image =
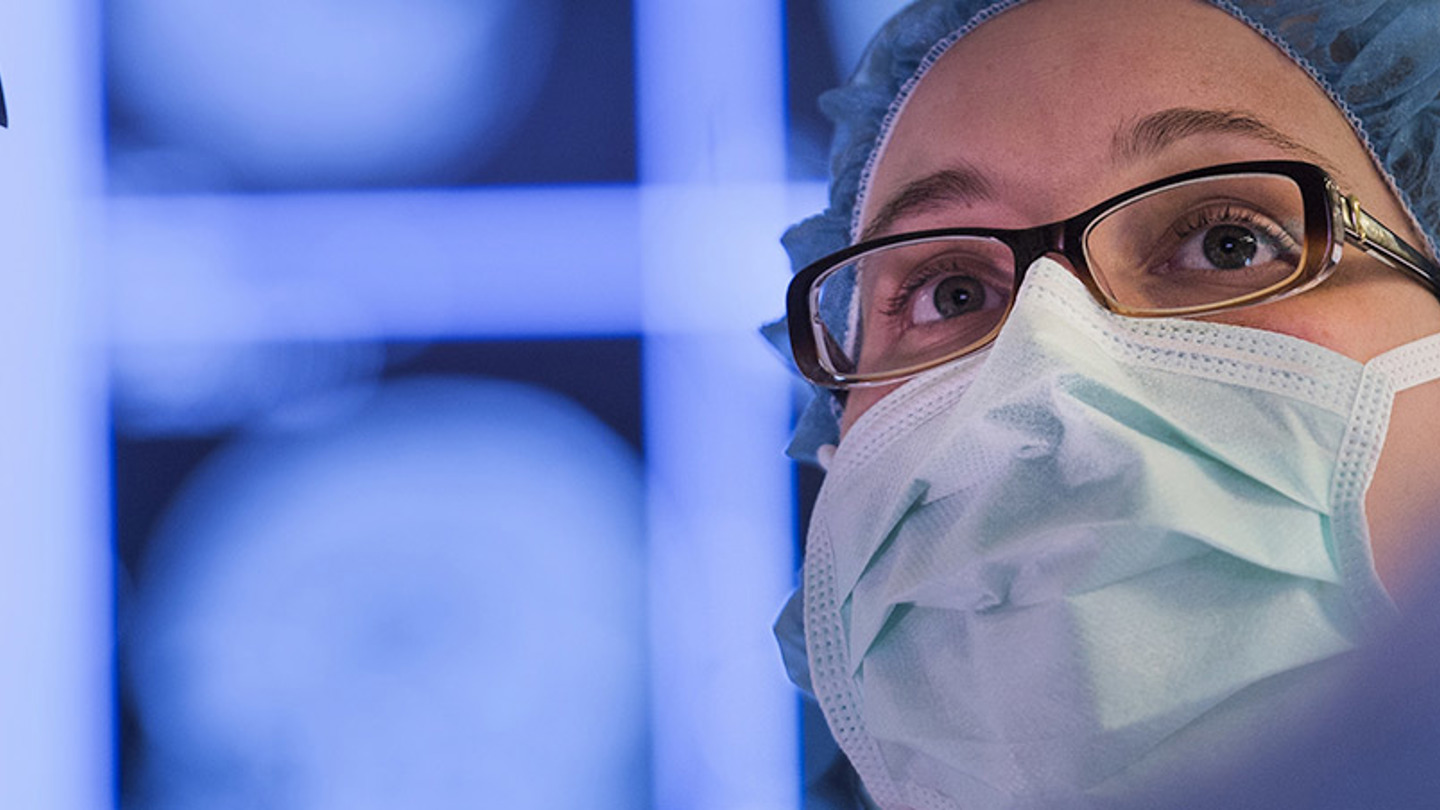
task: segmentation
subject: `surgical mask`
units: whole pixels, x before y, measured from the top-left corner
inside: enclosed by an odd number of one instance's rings
[[[1283,334],[1207,322],[1119,317],[1101,308],[1065,268],[1043,258],[1032,267],[1002,334],[987,352],[924,374],[891,393],[859,418],[834,454],[812,518],[803,582],[804,634],[812,686],[833,733],[877,803],[885,808],[1081,807],[1226,752],[1289,701],[1303,707],[1325,668],[1390,617],[1394,609],[1373,571],[1363,505],[1396,391],[1440,377],[1440,335],[1413,342],[1363,363]]]

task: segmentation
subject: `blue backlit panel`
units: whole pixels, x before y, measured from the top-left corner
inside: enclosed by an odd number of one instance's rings
[[[125,786],[128,804],[155,808],[246,806],[327,808],[634,808],[646,806],[648,726],[645,695],[644,500],[642,469],[631,447],[574,402],[532,386],[448,374],[384,383],[344,402],[253,426],[208,455],[185,480],[151,533],[123,615],[126,682],[143,748]]]
[[[109,274],[114,281],[114,339],[125,346],[173,343],[244,342],[302,339],[359,340],[440,335],[474,337],[637,333],[641,327],[641,236],[638,191],[627,186],[559,186],[504,189],[445,189],[251,195],[169,195],[113,197],[108,207],[110,234]]]
[[[796,701],[768,629],[794,580],[792,471],[783,457],[793,384],[756,327],[780,313],[787,272],[778,232],[824,200],[819,183],[787,181],[783,5],[778,0],[462,2],[202,2],[198,0],[107,0],[108,182],[104,257],[116,455],[116,530],[123,563],[124,793],[127,810],[307,796],[305,807],[446,806],[421,786],[427,776],[466,789],[452,757],[490,758],[507,785],[527,784],[551,806],[608,806],[605,792],[577,801],[588,785],[624,785],[626,808],[791,810],[801,801]],[[579,555],[610,597],[637,600],[646,644],[640,665],[605,668],[609,702],[625,711],[598,717],[550,636],[595,659],[594,634],[632,651],[634,613],[598,612],[585,639],[567,634],[575,603],[535,594],[596,595],[567,559]],[[473,387],[501,379],[582,404],[590,424],[631,450],[636,473],[593,471],[606,452],[556,425],[524,426],[545,408],[520,406],[507,417]],[[640,498],[643,532],[625,543],[568,499],[638,482],[608,501]],[[573,720],[637,743],[604,752],[567,740],[565,767],[525,747]],[[486,618],[514,609],[528,645],[487,644]],[[397,380],[439,375],[461,385],[449,399],[395,387]],[[496,738],[491,710],[508,707],[532,719]],[[460,726],[483,731],[458,740],[435,724],[437,705]],[[642,568],[582,554],[596,540]],[[487,446],[515,449],[496,482]],[[374,702],[384,717],[357,716],[347,702]],[[388,783],[366,762],[399,762]],[[399,639],[393,662],[374,638]]]
[[[117,542],[121,566],[123,807],[145,808],[250,805],[316,807],[571,807],[650,807],[645,539],[639,342],[628,340],[391,343],[383,367],[320,392],[297,392],[249,423],[202,435],[163,435],[116,420]]]
[[[827,178],[831,124],[820,112],[818,96],[839,85],[855,67],[864,48],[886,18],[906,4],[907,0],[785,0],[786,29],[787,147],[789,176],[797,180]]]
[[[198,0],[107,0],[110,183],[121,191],[199,191],[625,181],[634,178],[633,75],[628,2],[565,0],[386,0],[358,5],[338,0],[257,0],[245,3]]]
[[[93,197],[101,174],[93,8],[76,0],[50,0],[43,3],[0,3],[0,73],[3,77],[9,127],[0,130],[0,288],[0,538],[0,745],[0,807],[81,810],[107,806],[111,792],[111,570],[107,537],[103,358],[96,326],[104,318],[96,291]]]

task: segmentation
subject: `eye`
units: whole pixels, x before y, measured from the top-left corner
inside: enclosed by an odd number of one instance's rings
[[[972,314],[1003,307],[1008,296],[1008,289],[1003,283],[1008,280],[1008,271],[988,267],[985,262],[968,257],[951,255],[936,258],[907,272],[904,281],[886,302],[882,312],[891,319],[900,321],[900,328],[929,325],[958,320]]]
[[[1235,225],[1220,225],[1212,228],[1205,232],[1201,240],[1201,252],[1208,263],[1218,269],[1227,270],[1237,269],[1251,264],[1266,245],[1249,229]],[[1262,254],[1261,261],[1265,260],[1266,256]]]
[[[985,310],[987,299],[987,292],[984,284],[970,275],[950,275],[936,280],[917,291],[912,304],[911,321],[915,323],[927,323],[955,318],[969,313]]]
[[[1257,212],[1227,206],[1220,209],[1204,210],[1177,224],[1173,230],[1178,243],[1172,253],[1157,265],[1152,266],[1152,273],[1199,273],[1232,272],[1271,267],[1278,263],[1292,267],[1299,263],[1301,251],[1298,241],[1282,227]]]

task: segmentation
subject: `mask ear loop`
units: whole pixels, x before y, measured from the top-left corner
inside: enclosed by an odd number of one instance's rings
[[[1418,339],[1382,353],[1371,359],[1366,366],[1384,374],[1392,382],[1395,393],[1429,382],[1440,379],[1440,333]]]

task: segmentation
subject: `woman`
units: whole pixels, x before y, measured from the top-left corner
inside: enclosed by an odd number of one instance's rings
[[[1388,625],[1440,513],[1440,270],[1432,260],[1440,228],[1439,75],[1429,44],[1440,40],[1440,10],[1432,3],[1208,3],[1197,0],[1042,0],[999,4],[921,0],[887,23],[849,84],[824,100],[837,125],[830,210],[786,234],[798,273],[789,299],[789,335],[801,372],[825,389],[796,436],[828,469],[808,538],[802,603],[808,682],[873,803],[885,808],[1068,807],[1159,797],[1178,780],[1220,766],[1263,730],[1313,717],[1343,655]]]

